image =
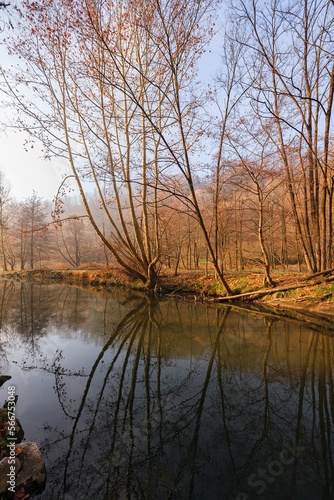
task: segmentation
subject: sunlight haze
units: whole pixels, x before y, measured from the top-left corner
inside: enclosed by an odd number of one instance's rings
[[[50,161],[43,159],[39,145],[35,144],[33,148],[28,144],[26,152],[24,144],[26,136],[23,132],[18,132],[9,131],[0,133],[0,148],[1,152],[0,161],[0,168],[4,173],[11,186],[11,195],[18,199],[22,199],[31,195],[34,190],[41,197],[47,199],[53,199],[63,178],[66,167],[59,161],[53,160]]]

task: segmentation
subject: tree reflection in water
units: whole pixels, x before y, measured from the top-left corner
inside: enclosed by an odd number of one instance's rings
[[[56,398],[50,394],[50,403],[63,413],[55,426],[46,425],[39,438],[48,466],[48,483],[43,498],[69,500],[78,498],[115,499],[136,499],[192,498],[216,499],[257,498],[284,499],[333,498],[333,431],[334,409],[333,371],[334,339],[325,333],[309,330],[306,326],[262,316],[237,312],[232,308],[212,307],[183,301],[128,295],[124,293],[94,294],[76,289],[34,286],[30,293],[43,297],[41,311],[32,299],[31,326],[19,329],[18,311],[30,301],[19,302],[19,290],[12,291],[13,298],[1,301],[11,312],[2,311],[2,332],[13,334],[14,328],[31,356],[29,369],[53,373]],[[80,358],[80,342],[100,347],[80,372],[66,365],[67,352],[60,347],[50,364],[44,358],[36,365],[29,349],[40,352],[53,328],[66,330],[77,339],[77,357]]]

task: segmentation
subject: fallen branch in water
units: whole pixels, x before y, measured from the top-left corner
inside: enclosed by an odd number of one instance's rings
[[[247,313],[256,314],[267,317],[268,319],[277,320],[289,320],[290,323],[295,323],[300,326],[304,325],[311,329],[317,331],[321,330],[321,334],[334,336],[334,326],[333,319],[314,312],[309,312],[304,310],[300,310],[292,308],[285,308],[285,306],[278,308],[276,304],[273,308],[270,304],[263,304],[249,304],[241,305],[237,304],[232,306],[234,310],[242,311],[246,311]]]

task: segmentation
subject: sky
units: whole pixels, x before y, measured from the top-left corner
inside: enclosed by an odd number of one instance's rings
[[[11,196],[19,201],[28,197],[35,191],[39,197],[52,200],[56,194],[59,186],[69,169],[64,160],[44,160],[40,145],[36,142],[32,150],[29,145],[27,152],[24,146],[25,140],[30,138],[27,133],[7,129],[3,131],[1,126],[0,131],[0,169],[4,174],[11,187]],[[211,70],[217,65],[217,57],[215,53],[210,52],[206,54],[205,65],[205,70],[201,75],[204,80],[209,79],[209,74],[215,72]],[[11,110],[3,106],[0,93],[0,124],[7,122],[11,115]],[[6,47],[2,45],[0,39],[0,64],[11,64],[12,60],[8,57]],[[0,14],[3,15],[3,10]]]
[[[10,185],[11,191],[11,196],[15,198],[19,201],[28,197],[35,191],[41,197],[45,199],[53,199],[62,180],[67,167],[57,160],[43,160],[39,146],[35,144],[34,149],[25,150],[24,143],[26,136],[23,132],[15,132],[8,130],[5,132],[0,132],[0,169],[4,174]]]
[[[40,198],[52,200],[57,193],[58,188],[68,170],[64,160],[51,159],[51,161],[43,159],[43,155],[41,149],[41,147],[36,141],[33,149],[28,146],[27,152],[24,147],[25,141],[30,138],[27,133],[12,130],[8,128],[3,131],[3,125],[8,123],[12,115],[12,110],[6,108],[0,94],[0,169],[9,183],[11,189],[10,193],[12,197],[20,201],[32,195],[34,190]],[[12,59],[8,58],[6,47],[2,44],[0,38],[0,64],[5,66],[12,63]],[[1,36],[5,36],[5,30],[3,21],[6,14],[2,8],[0,11],[0,32]],[[15,0],[10,3],[15,5]]]

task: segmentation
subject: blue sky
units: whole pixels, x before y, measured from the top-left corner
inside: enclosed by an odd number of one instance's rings
[[[5,127],[14,116],[13,111],[4,105],[4,101],[0,93],[0,167],[11,187],[11,196],[19,200],[29,197],[32,193],[34,189],[40,197],[47,199],[52,199],[57,192],[58,187],[66,170],[65,164],[55,160],[47,161],[43,159],[41,149],[39,145],[35,144],[32,150],[29,145],[27,152],[24,146],[25,140],[29,137],[26,133],[8,129],[3,130]],[[8,57],[6,47],[2,44],[0,38],[0,62],[3,67],[12,63],[12,59]],[[3,22],[0,26],[0,34],[5,37],[6,26]],[[4,19],[8,11],[0,10],[0,21]],[[12,0],[11,5],[16,4],[15,0]]]
[[[41,197],[47,199],[52,199],[55,195],[60,184],[64,176],[69,171],[64,160],[44,160],[40,146],[36,142],[33,149],[29,146],[25,149],[24,142],[30,137],[26,133],[8,129],[4,131],[0,128],[0,169],[5,175],[11,186],[11,195],[18,200],[24,199],[32,194],[33,190]],[[217,53],[217,48],[205,54],[204,61],[200,65],[200,71],[199,75],[202,81],[208,83],[216,70],[218,60]],[[8,57],[6,47],[2,45],[0,39],[0,61],[2,65],[11,64],[12,60]],[[12,111],[0,105],[0,123],[7,123],[12,116]],[[218,46],[212,43],[211,47],[216,47]],[[221,38],[218,34],[216,40]]]

